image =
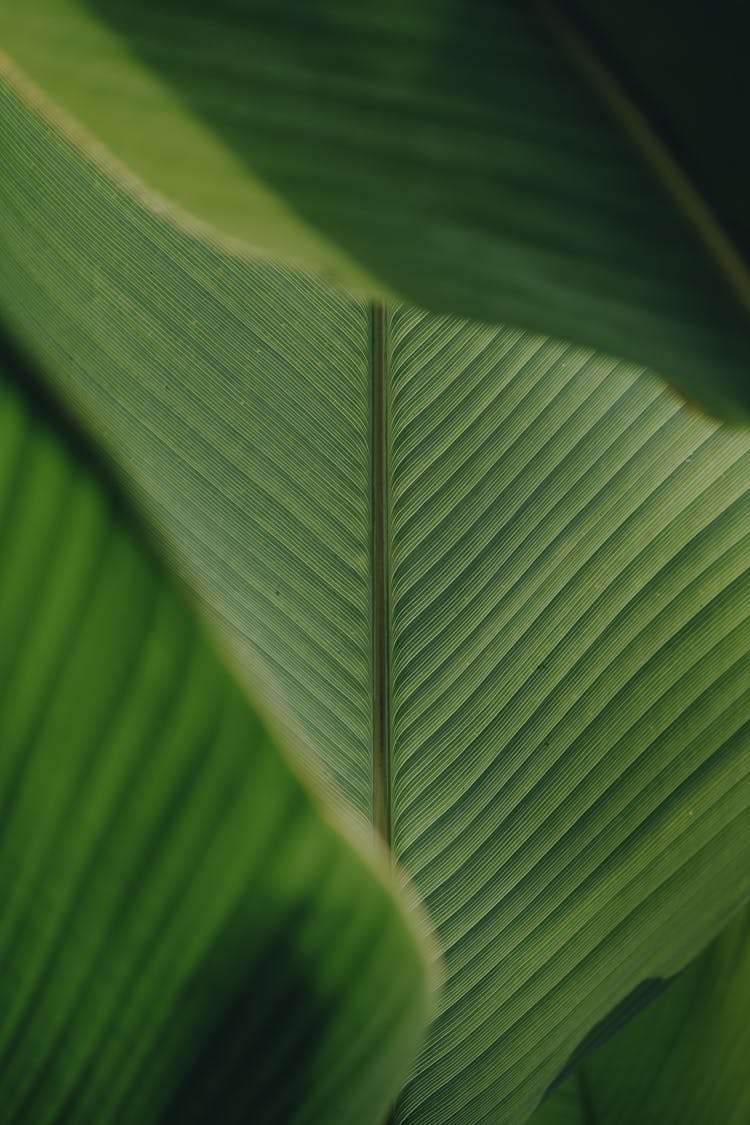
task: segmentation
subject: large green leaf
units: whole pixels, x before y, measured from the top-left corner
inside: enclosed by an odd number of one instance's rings
[[[2,809],[0,956],[0,1117],[4,1123],[52,1124],[256,1122],[272,1124],[364,1121],[380,1125],[416,1047],[428,1013],[426,956],[381,864],[358,853],[327,820],[280,754],[270,730],[213,652],[212,646],[95,467],[19,382],[19,364],[3,350],[0,361],[0,797]]]
[[[750,439],[694,416],[650,377],[615,361],[514,330],[428,316],[403,305],[367,307],[299,272],[219,253],[141,204],[49,121],[45,104],[8,80],[1,99],[7,159],[0,177],[0,302],[19,334],[120,465],[241,660],[265,667],[270,700],[285,696],[289,722],[322,757],[337,785],[361,812],[378,820],[427,901],[446,954],[444,1007],[396,1113],[399,1122],[520,1121],[530,1112],[590,1031],[644,981],[673,975],[715,934],[750,892],[749,529]]]
[[[750,230],[747,217],[748,155],[742,139],[750,90],[744,49],[750,25],[746,7],[728,0],[683,4],[676,30],[674,11],[645,4],[442,0],[227,0],[156,3],[151,0],[5,0],[0,6],[3,40],[22,64],[149,183],[176,203],[270,253],[306,261],[370,292],[387,288],[435,310],[512,323],[626,356],[667,376],[716,413],[747,418],[750,412]]]
[[[704,1125],[708,1121],[727,1125],[744,1125],[750,1118],[750,1089],[747,1061],[750,1056],[750,913],[745,909],[726,930],[670,987],[664,996],[623,1029],[578,1072],[553,1094],[532,1117],[532,1125]]]

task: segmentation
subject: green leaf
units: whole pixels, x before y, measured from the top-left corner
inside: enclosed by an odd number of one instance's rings
[[[743,1125],[750,1117],[750,1085],[747,1078],[747,1060],[750,1053],[750,1023],[747,1018],[750,999],[750,913],[745,909],[700,957],[671,985],[665,995],[624,1028],[575,1075],[550,1097],[531,1118],[531,1125],[699,1125],[712,1120],[727,1125]]]
[[[689,4],[681,12],[678,34],[672,11],[643,3],[493,3],[488,0],[364,0],[349,6],[334,0],[219,0],[212,5],[125,0],[37,0],[31,4],[1,4],[3,42],[25,68],[148,183],[182,208],[274,255],[303,261],[369,293],[394,292],[435,310],[514,324],[588,345],[651,366],[713,412],[733,419],[750,417],[750,234],[746,203],[750,167],[742,138],[750,89],[745,53],[750,17],[736,2]]]
[[[219,661],[205,635],[98,470],[19,382],[19,363],[3,350],[0,361],[0,798],[2,810],[0,957],[0,1076],[3,1122],[129,1123],[286,1122],[382,1121],[416,1047],[428,1013],[426,955],[381,863],[363,856],[330,824],[280,754],[272,732]]]
[[[749,438],[694,416],[647,374],[605,357],[515,330],[429,316],[403,305],[369,307],[296,270],[221,253],[148,208],[79,150],[41,102],[8,78],[0,105],[8,158],[0,175],[0,302],[18,334],[116,461],[240,661],[263,668],[270,698],[287,700],[286,724],[299,730],[310,761],[316,749],[337,787],[364,815],[376,818],[423,895],[438,929],[448,971],[442,1010],[396,1113],[397,1122],[520,1121],[530,1113],[586,1035],[644,981],[673,975],[715,935],[750,893],[750,729],[746,686],[750,661]]]

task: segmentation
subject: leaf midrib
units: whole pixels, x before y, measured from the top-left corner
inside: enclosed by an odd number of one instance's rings
[[[372,715],[373,821],[375,829],[389,845],[391,836],[390,782],[391,733],[390,724],[389,597],[388,460],[388,396],[387,317],[384,302],[373,302],[370,307],[371,336],[372,438],[372,622],[373,711]]]

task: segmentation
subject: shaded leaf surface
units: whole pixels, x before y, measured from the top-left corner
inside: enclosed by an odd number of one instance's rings
[[[622,355],[663,374],[716,414],[747,419],[750,408],[750,244],[746,219],[747,157],[740,140],[750,92],[743,50],[749,28],[746,8],[731,1],[686,4],[675,35],[673,12],[643,5],[494,2],[490,0],[371,0],[348,6],[338,0],[156,4],[144,0],[39,0],[33,5],[4,4],[4,40],[22,64],[156,189],[252,246],[308,263],[370,292],[389,290],[435,310],[511,323]]]
[[[280,754],[271,733],[216,657],[208,640],[90,461],[18,384],[18,362],[3,351],[0,372],[0,801],[2,811],[0,957],[0,1116],[4,1123],[190,1123],[366,1121],[380,1125],[418,1041],[427,1012],[427,971],[419,941],[385,876],[329,825]]]
[[[587,1062],[583,1073],[572,1077],[532,1116],[531,1125],[685,1125],[701,1125],[708,1121],[740,1125],[750,1118],[750,1086],[747,1075],[747,1059],[750,1052],[750,1023],[747,1016],[750,993],[750,948],[748,914],[746,909],[654,1004],[629,1024]]]
[[[585,1036],[642,981],[673,975],[714,935],[748,895],[750,807],[748,516],[749,440],[692,415],[645,373],[601,356],[519,332],[430,316],[398,304],[379,314],[384,334],[382,356],[373,349],[374,310],[298,272],[220,254],[144,207],[80,154],[10,82],[2,102],[10,160],[0,179],[0,295],[14,325],[113,454],[242,660],[265,663],[269,706],[284,696],[296,725],[359,812],[371,817],[376,794],[388,797],[393,847],[426,899],[447,957],[445,1004],[397,1111],[398,1122],[520,1121],[530,1112]],[[378,631],[387,648],[385,749],[379,742],[373,695]],[[375,579],[387,589],[381,616],[372,614]],[[373,529],[385,517],[385,551],[378,557]],[[372,404],[381,396],[385,407],[380,431]],[[390,781],[373,765],[380,755],[388,761]]]

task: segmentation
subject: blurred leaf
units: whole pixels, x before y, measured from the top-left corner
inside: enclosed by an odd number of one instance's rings
[[[705,1125],[706,1121],[728,1125],[744,1125],[750,1118],[750,1085],[747,1062],[750,1055],[750,913],[746,908],[710,947],[674,982],[660,999],[624,1028],[577,1073],[551,1095],[533,1116],[529,1125],[650,1125]]]
[[[750,439],[696,417],[644,373],[596,354],[512,330],[429,316],[402,305],[368,307],[299,272],[218,252],[142,205],[46,119],[46,104],[8,81],[0,104],[8,159],[0,175],[0,302],[19,336],[117,461],[192,585],[243,662],[264,665],[269,703],[288,700],[287,723],[318,751],[339,788],[362,813],[377,820],[425,898],[447,957],[445,1004],[395,1116],[398,1122],[520,1121],[528,1114],[586,1036],[645,981],[674,975],[723,925],[750,893],[750,522]]]
[[[19,364],[4,351],[0,357],[0,798],[2,810],[0,956],[0,1116],[4,1123],[230,1123],[365,1121],[380,1125],[415,1050],[427,1015],[425,955],[382,873],[335,832],[282,758],[267,727],[216,657],[208,641],[91,462],[19,383]]]
[[[6,0],[0,6],[4,44],[34,77],[159,192],[222,230],[274,255],[304,261],[372,294],[390,290],[435,310],[500,321],[586,344],[652,367],[717,415],[750,418],[750,231],[746,201],[750,179],[748,146],[742,144],[750,86],[745,56],[750,10],[732,0],[683,4],[677,28],[672,8],[649,5],[474,0],[272,0],[218,0],[210,5],[139,0]]]

